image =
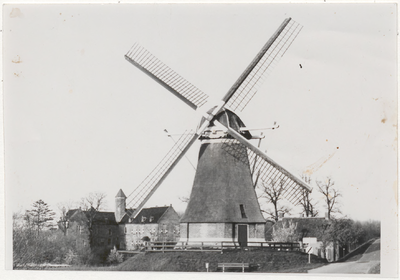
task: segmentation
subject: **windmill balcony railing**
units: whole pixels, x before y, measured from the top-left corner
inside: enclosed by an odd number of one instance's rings
[[[262,248],[263,249],[268,249],[282,251],[302,251],[301,244],[297,242],[275,242],[271,241],[261,242],[247,242],[246,246],[241,246],[240,242],[234,241],[225,241],[221,242],[149,242],[148,246],[146,247],[146,251],[158,252],[175,251],[219,251],[223,252],[223,250],[238,249],[244,248],[249,250]]]

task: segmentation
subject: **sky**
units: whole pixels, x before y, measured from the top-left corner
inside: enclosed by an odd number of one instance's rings
[[[248,127],[269,127],[276,121],[280,129],[265,130],[261,148],[272,158],[297,176],[306,173],[312,177],[312,198],[319,202],[320,214],[324,213],[322,197],[317,191],[315,182],[331,177],[341,194],[339,206],[344,216],[358,220],[383,220],[383,228],[396,230],[397,197],[397,10],[394,4],[166,4],[102,5],[13,5],[3,7],[3,60],[5,179],[5,204],[8,214],[29,209],[34,201],[42,198],[56,212],[58,204],[78,200],[93,191],[107,194],[106,210],[114,211],[114,196],[121,188],[127,196],[151,171],[175,143],[163,130],[176,134],[195,128],[199,120],[199,114],[125,60],[124,55],[136,41],[176,72],[216,100],[222,97],[286,17],[290,17],[303,26],[302,31],[250,103],[239,115]],[[195,144],[145,206],[171,205],[179,212],[183,212],[186,205],[179,197],[189,197],[195,171],[191,164],[196,164],[200,144]]]

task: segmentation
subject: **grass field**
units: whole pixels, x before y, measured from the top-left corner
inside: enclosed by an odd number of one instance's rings
[[[297,252],[274,251],[266,249],[258,249],[248,251],[240,250],[227,251],[222,254],[219,252],[168,252],[164,253],[158,252],[149,252],[137,255],[128,259],[112,270],[125,271],[160,271],[203,272],[207,272],[205,264],[209,262],[209,272],[221,271],[217,267],[219,263],[249,263],[250,267],[249,272],[296,273],[305,273],[307,270],[327,264],[326,260],[311,255],[311,264],[308,264],[308,254]]]

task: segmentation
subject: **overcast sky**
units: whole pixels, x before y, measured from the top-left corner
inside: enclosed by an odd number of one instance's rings
[[[289,17],[304,26],[302,31],[252,101],[239,115],[248,127],[268,127],[275,121],[281,126],[276,130],[267,130],[261,147],[272,158],[298,176],[305,172],[311,174],[314,200],[322,200],[315,188],[315,180],[323,181],[330,175],[343,196],[339,201],[343,214],[358,220],[380,219],[395,208],[397,144],[396,10],[394,5],[304,5],[171,5],[5,5],[3,16],[4,60],[4,112],[6,205],[13,211],[28,209],[37,199],[45,200],[55,211],[59,202],[76,201],[90,192],[104,192],[107,196],[107,209],[113,212],[115,195],[121,187],[127,196],[156,165],[174,144],[163,129],[178,134],[197,125],[199,116],[185,104],[126,61],[124,55],[134,43],[138,42],[175,71],[209,95],[218,99],[222,97],[285,18]],[[196,164],[198,149],[195,145],[163,184],[146,206],[172,205],[180,212],[186,208],[178,197],[189,196],[195,172],[189,161]],[[325,212],[320,201],[320,213]]]
[[[35,200],[42,199],[56,211],[58,203],[77,200],[91,192],[104,192],[107,196],[107,210],[114,211],[114,197],[120,188],[128,195],[156,165],[173,145],[173,141],[165,134],[164,129],[178,134],[197,125],[199,116],[185,104],[126,61],[124,55],[134,43],[138,42],[175,71],[209,95],[218,99],[222,97],[285,18],[290,16],[304,28],[247,108],[239,115],[248,127],[269,127],[275,120],[281,127],[276,130],[267,130],[261,147],[273,159],[298,176],[305,172],[311,175],[314,200],[322,200],[315,188],[315,181],[331,177],[342,194],[340,204],[343,214],[358,220],[383,219],[385,231],[396,230],[395,218],[397,206],[397,83],[396,56],[397,12],[394,4],[333,5],[304,5],[176,5],[4,5],[3,18],[3,41],[5,175],[6,207],[10,212],[27,210]],[[159,189],[146,206],[171,205],[180,212],[186,208],[178,197],[189,196],[195,172],[189,161],[196,164],[199,145],[195,145]],[[320,213],[325,212],[320,201]]]

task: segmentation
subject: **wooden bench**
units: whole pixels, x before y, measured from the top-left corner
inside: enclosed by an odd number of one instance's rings
[[[245,268],[249,269],[249,263],[218,263],[218,268],[222,268],[222,272],[225,272],[225,268],[242,268],[242,272],[244,272]]]

